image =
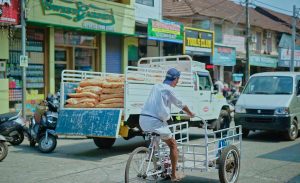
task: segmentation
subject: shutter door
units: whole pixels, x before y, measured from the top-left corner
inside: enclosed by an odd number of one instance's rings
[[[107,33],[106,38],[106,72],[115,73],[121,73],[121,37],[117,35],[108,35]]]

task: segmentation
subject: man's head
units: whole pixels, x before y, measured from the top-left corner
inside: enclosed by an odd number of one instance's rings
[[[168,70],[164,81],[163,83],[167,84],[173,87],[175,87],[177,85],[180,75],[180,71],[176,70],[178,69],[172,68]]]

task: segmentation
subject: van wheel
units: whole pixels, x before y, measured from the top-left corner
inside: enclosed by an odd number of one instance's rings
[[[243,138],[247,138],[249,134],[250,130],[248,129],[242,128],[242,136]],[[236,131],[237,135],[239,133],[239,129],[237,127]]]
[[[221,110],[219,117],[216,121],[215,124],[216,122],[214,129],[212,130],[216,131],[227,128],[231,127],[230,126],[231,117],[228,111],[226,110]],[[216,137],[221,137],[221,133],[216,133]],[[227,134],[223,132],[223,136]]]
[[[287,131],[285,135],[286,135],[286,139],[292,141],[294,141],[298,136],[298,128],[297,121],[298,120],[294,119],[293,120],[288,131]]]

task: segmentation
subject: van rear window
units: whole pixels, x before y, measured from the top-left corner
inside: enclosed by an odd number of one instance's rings
[[[248,82],[243,92],[243,94],[252,94],[281,95],[288,95],[292,94],[293,90],[293,78],[288,76],[255,76],[257,77],[252,77]]]

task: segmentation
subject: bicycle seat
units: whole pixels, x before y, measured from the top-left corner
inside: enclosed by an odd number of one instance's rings
[[[148,132],[143,132],[145,135],[150,136],[159,136],[161,135],[155,132],[146,131]]]

